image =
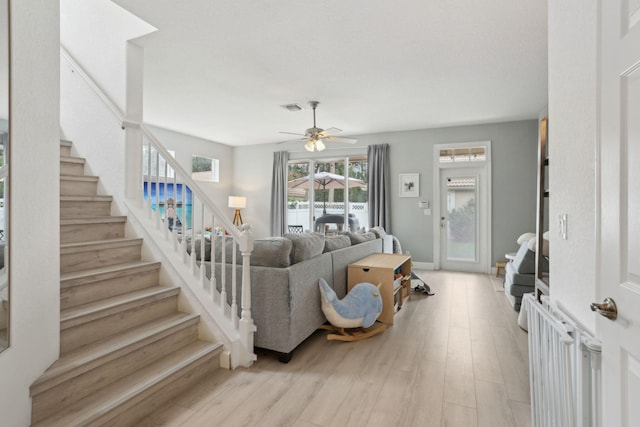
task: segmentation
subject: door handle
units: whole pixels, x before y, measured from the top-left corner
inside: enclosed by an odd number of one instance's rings
[[[610,298],[606,298],[601,304],[596,303],[592,303],[590,306],[591,310],[609,319],[614,320],[617,318],[617,308],[616,304],[614,300]]]

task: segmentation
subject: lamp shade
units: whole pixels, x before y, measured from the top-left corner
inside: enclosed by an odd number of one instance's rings
[[[229,196],[228,201],[228,207],[230,208],[241,209],[246,208],[246,197],[240,196]]]

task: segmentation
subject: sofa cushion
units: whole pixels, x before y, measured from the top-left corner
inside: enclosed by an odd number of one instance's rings
[[[291,254],[291,264],[295,264],[322,254],[324,247],[324,235],[320,233],[288,233],[284,234],[284,237],[290,239],[293,243]]]
[[[505,283],[505,292],[514,297],[522,297],[525,293],[529,293],[534,291],[535,287],[533,286],[527,286],[519,285],[515,283]]]
[[[279,267],[277,268],[288,267],[291,263],[291,253],[293,245],[292,240],[282,237],[268,237],[270,238],[256,239],[254,242],[254,246],[249,263],[254,266],[273,267]]]
[[[506,266],[505,271],[505,286],[508,284],[513,284],[523,286],[527,286],[533,288],[535,284],[535,274],[521,274],[516,271],[513,265],[510,261]]]
[[[220,262],[222,255],[222,246],[224,241],[225,249],[225,262],[230,263],[232,259],[232,255],[233,239],[228,236],[215,236],[215,262]],[[201,238],[197,238],[194,245],[196,261],[211,261],[211,241],[210,237],[205,237],[204,242],[204,260],[201,256],[202,247],[201,242]],[[191,254],[191,236],[186,236],[186,247],[187,253]]]
[[[255,240],[250,260],[250,265],[270,267],[288,267],[291,263],[291,259],[292,241],[283,237],[270,237]],[[232,263],[233,239],[230,237],[215,236],[215,262],[221,262],[222,256],[222,247],[223,241],[225,246],[225,263]],[[211,261],[211,241],[209,237],[205,237],[204,257],[204,261]],[[195,255],[197,261],[202,261],[201,256],[201,239],[196,239],[195,244]],[[242,256],[238,245],[236,245],[236,263],[242,264]],[[190,237],[187,237],[187,252],[191,253]]]
[[[335,235],[331,236],[325,236],[324,244],[324,248],[323,252],[329,252],[351,246],[351,240],[349,236],[343,235]]]
[[[351,232],[347,232],[347,234],[351,240],[351,244],[354,245],[362,243],[367,241],[374,240],[378,237],[372,232],[358,233]]]
[[[511,262],[516,272],[522,274],[535,274],[535,252],[529,249],[529,242],[524,242],[520,247],[514,258]]]
[[[205,239],[204,256],[204,261],[211,261],[211,243],[210,238],[206,237]],[[194,245],[196,260],[201,261],[201,239],[199,238],[195,240],[195,247]],[[191,236],[187,235],[185,239],[187,253],[191,254],[192,250],[191,240]],[[219,248],[219,241],[217,246]]]

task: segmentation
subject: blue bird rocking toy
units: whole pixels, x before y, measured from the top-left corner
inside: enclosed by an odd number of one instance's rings
[[[369,283],[360,283],[354,286],[342,300],[338,299],[337,295],[324,279],[320,278],[319,285],[321,296],[321,308],[330,325],[324,325],[320,328],[338,333],[326,335],[328,340],[356,341],[370,337],[386,330],[386,325],[382,324],[375,326],[376,320],[382,311],[382,300],[380,293],[379,286]]]

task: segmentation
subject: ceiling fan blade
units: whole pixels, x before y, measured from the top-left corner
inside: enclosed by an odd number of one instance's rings
[[[305,137],[307,135],[303,134],[290,132],[286,132],[280,131],[279,133],[285,134],[296,135]]]
[[[326,135],[330,136],[340,132],[342,132],[342,130],[338,128],[334,127],[332,127],[322,131],[323,134]]]
[[[281,144],[293,142],[306,142],[310,139],[306,137],[302,137],[304,138],[289,139],[284,141],[277,142],[276,144]]]
[[[356,140],[358,139],[343,137],[328,136],[323,138],[324,139],[332,142],[336,142],[354,144],[358,141]]]

